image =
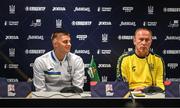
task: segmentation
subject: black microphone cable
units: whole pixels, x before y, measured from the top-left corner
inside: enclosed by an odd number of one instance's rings
[[[67,53],[66,57],[67,63],[68,64],[67,69],[68,74],[69,72],[70,78],[71,86],[73,86],[72,81],[73,80],[72,75],[72,66],[71,68],[69,61],[69,57]]]
[[[151,69],[150,65],[148,61],[148,56],[145,56],[146,61],[148,66],[149,72],[151,76],[152,82],[152,86],[154,86],[154,80]]]

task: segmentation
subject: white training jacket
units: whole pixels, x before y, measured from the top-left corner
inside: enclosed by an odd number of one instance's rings
[[[65,87],[76,86],[82,89],[83,89],[84,83],[84,77],[85,73],[84,69],[84,65],[83,61],[81,57],[70,52],[64,57],[63,61],[59,61],[55,55],[54,50],[52,50],[37,58],[35,60],[33,67],[33,81],[36,91],[59,91],[63,88]]]

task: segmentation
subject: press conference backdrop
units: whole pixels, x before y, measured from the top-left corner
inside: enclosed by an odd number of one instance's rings
[[[93,55],[98,67],[98,69],[100,76],[110,81],[116,80],[116,66],[118,57],[124,52],[133,49],[132,37],[136,28],[141,27],[149,27],[153,32],[153,41],[152,50],[164,58],[166,69],[166,78],[179,78],[180,76],[179,70],[180,58],[180,31],[179,27],[180,13],[180,0],[1,0],[0,7],[0,77],[13,78],[23,81],[30,79],[32,79],[33,73],[32,68],[35,58],[51,50],[52,48],[50,38],[52,33],[55,29],[62,28],[71,33],[72,39],[72,52],[82,57],[87,67],[90,62],[92,54]]]

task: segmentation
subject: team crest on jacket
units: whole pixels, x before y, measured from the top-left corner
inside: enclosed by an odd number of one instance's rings
[[[135,72],[136,70],[136,66],[132,66],[132,71]]]
[[[154,64],[152,63],[149,64],[150,71],[154,71]]]

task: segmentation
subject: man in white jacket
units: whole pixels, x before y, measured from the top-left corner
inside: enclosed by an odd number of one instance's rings
[[[85,75],[83,59],[81,57],[70,52],[71,48],[71,38],[69,33],[61,29],[61,30],[56,31],[52,34],[51,41],[52,39],[53,50],[48,52],[41,56],[36,58],[34,63],[33,70],[33,81],[35,88],[36,91],[60,91],[64,88],[69,87],[76,87],[81,89],[82,90],[83,90],[84,82],[84,75]]]

